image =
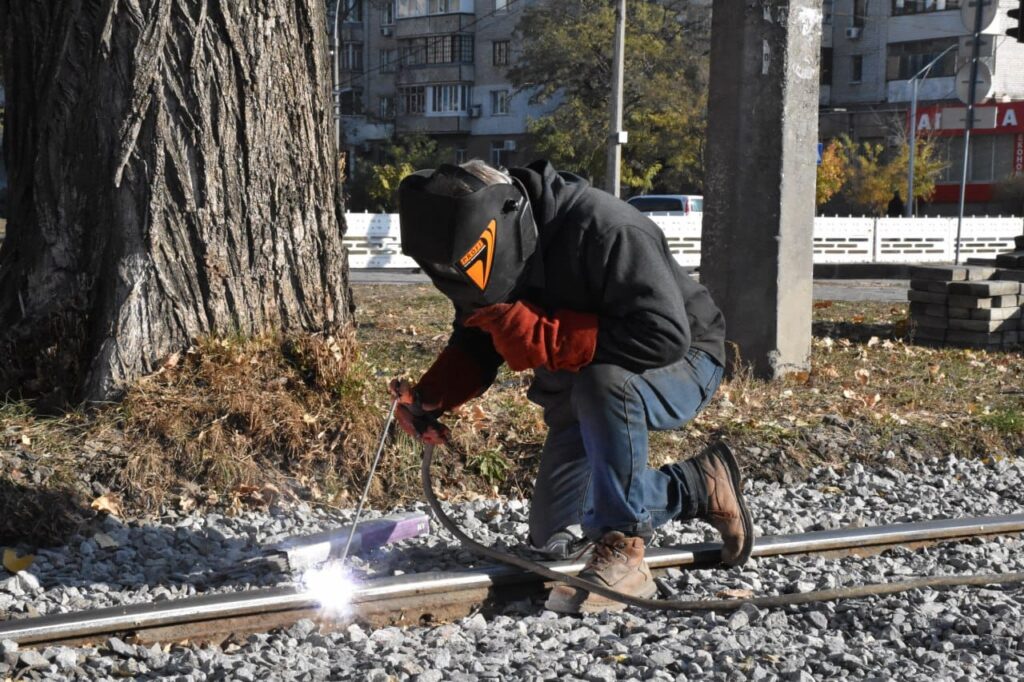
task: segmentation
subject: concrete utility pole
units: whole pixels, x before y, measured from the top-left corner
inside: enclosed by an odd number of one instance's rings
[[[610,132],[608,142],[607,165],[607,191],[616,197],[620,197],[621,171],[621,145],[627,142],[627,133],[622,130],[623,115],[624,50],[626,15],[626,0],[618,0],[616,11],[616,30],[614,42],[613,71],[610,118]]]
[[[738,359],[750,365],[757,376],[770,379],[809,369],[811,345],[814,198],[822,0],[753,3],[716,0],[713,9],[701,277],[725,315],[731,370]]]

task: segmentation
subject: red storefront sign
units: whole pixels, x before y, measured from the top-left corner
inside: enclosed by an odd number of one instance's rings
[[[1024,133],[1024,102],[1010,102],[981,105],[976,109],[985,109],[996,108],[996,128],[972,128],[972,134],[993,134]],[[941,120],[943,109],[964,109],[964,105],[953,106],[937,105],[920,108],[917,113],[917,132],[945,136],[963,136],[963,128],[942,129]]]
[[[994,128],[972,128],[972,135],[1013,135],[1014,152],[1013,161],[1013,175],[1024,175],[1024,102],[995,103],[980,105],[977,109],[996,108],[996,124]],[[917,113],[917,135],[933,135],[943,137],[963,137],[963,128],[942,129],[942,112],[947,109],[966,109],[961,103],[953,105],[936,105],[920,108]],[[983,203],[993,200],[993,183],[967,183],[965,190],[965,201],[972,203]],[[954,203],[959,201],[959,183],[937,184],[931,201],[937,203]]]

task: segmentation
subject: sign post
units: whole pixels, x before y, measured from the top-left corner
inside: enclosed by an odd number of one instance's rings
[[[961,7],[961,17],[966,29],[974,33],[971,62],[958,72],[957,81],[957,94],[968,105],[965,114],[963,163],[960,190],[954,264],[959,264],[961,233],[965,202],[966,184],[969,165],[970,136],[974,120],[974,110],[979,91],[978,84],[980,75],[987,77],[981,100],[987,98],[991,85],[991,74],[986,66],[984,73],[979,75],[980,59],[981,33],[994,22],[998,9],[997,0],[966,0]],[[966,93],[963,92],[961,74],[965,71],[969,72]]]

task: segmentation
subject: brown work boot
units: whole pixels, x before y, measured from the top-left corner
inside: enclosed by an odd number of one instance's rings
[[[743,498],[741,477],[739,465],[731,450],[723,443],[717,442],[692,461],[704,475],[708,495],[707,512],[702,518],[716,529],[722,536],[723,546],[721,554],[722,563],[728,566],[740,566],[749,559],[753,546],[754,535],[752,518]]]
[[[657,589],[649,568],[644,560],[644,540],[639,537],[628,537],[616,530],[605,534],[593,547],[593,552],[579,577],[631,596],[653,599]],[[622,611],[626,604],[564,584],[559,584],[553,588],[545,605],[550,610],[562,613],[594,613],[607,610]]]

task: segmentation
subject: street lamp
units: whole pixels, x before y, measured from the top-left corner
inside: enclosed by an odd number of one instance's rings
[[[342,12],[342,6],[345,0],[336,0],[332,36],[333,43],[332,64],[332,111],[335,121],[335,128],[336,150],[340,155],[342,144],[342,129],[340,111],[340,74],[339,17]]]
[[[908,81],[912,86],[912,97],[910,119],[910,133],[908,167],[908,193],[905,206],[905,217],[911,217],[913,213],[914,199],[915,160],[916,156],[917,103],[919,79],[923,79],[935,64],[951,50],[959,46],[955,43],[948,47],[912,77]]]

